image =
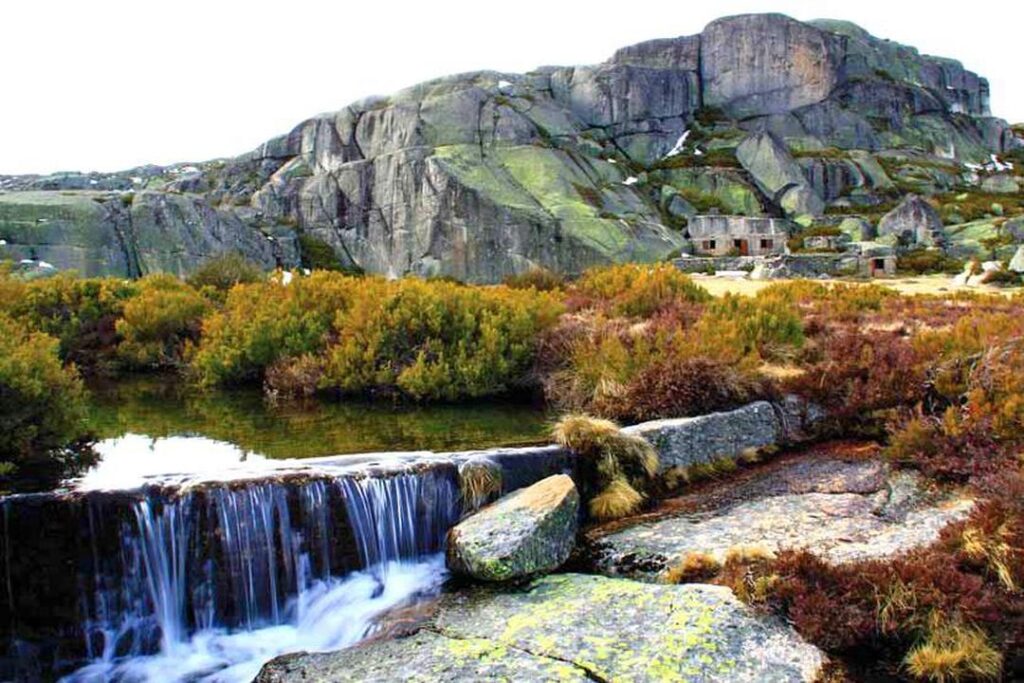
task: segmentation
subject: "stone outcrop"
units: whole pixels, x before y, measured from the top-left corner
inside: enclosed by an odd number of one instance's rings
[[[921,56],[912,48],[874,38],[854,25],[834,21],[802,23],[778,14],[724,17],[698,35],[649,41],[620,49],[605,63],[590,66],[546,67],[524,74],[473,72],[425,82],[387,97],[374,97],[308,120],[244,156],[201,164],[139,168],[120,174],[77,174],[1,178],[0,238],[7,241],[5,256],[38,259],[91,274],[136,275],[153,270],[186,272],[211,254],[237,250],[267,267],[297,265],[299,240],[329,244],[339,264],[389,275],[444,275],[474,282],[491,282],[540,266],[569,274],[611,262],[660,260],[686,246],[684,221],[711,201],[729,212],[751,216],[780,213],[803,218],[820,215],[826,202],[868,205],[893,184],[872,154],[890,149],[911,150],[926,160],[985,160],[1018,144],[1006,123],[989,115],[987,82],[952,60]],[[43,193],[82,192],[55,231],[30,230],[23,219]],[[743,169],[699,159],[711,150],[738,157]],[[957,182],[957,173],[946,173],[945,184]],[[103,207],[86,206],[96,196]]]
[[[273,683],[295,680],[368,681],[559,680],[622,681],[685,680],[744,682],[814,681],[826,660],[823,654],[780,623],[757,617],[725,588],[703,585],[669,586],[580,574],[561,574],[533,580],[524,590],[503,592],[484,587],[457,593],[444,599],[431,623],[410,638],[372,642],[337,653],[289,655],[268,663],[256,679],[260,683]]]
[[[447,563],[452,572],[485,581],[504,581],[522,578],[555,570],[567,560],[575,544],[580,498],[572,479],[564,474],[549,477],[506,496],[468,517],[450,530],[447,545]]]
[[[1018,273],[1024,273],[1024,245],[1019,245],[1016,250],[1008,265],[1008,270]]]
[[[651,421],[624,428],[622,432],[643,437],[657,449],[662,470],[710,462],[724,458],[735,459],[748,450],[756,450],[781,443],[785,436],[782,422],[779,415],[770,403],[761,400],[735,410],[694,417]]]
[[[919,196],[910,194],[897,207],[881,218],[878,227],[879,237],[893,237],[900,246],[922,246],[927,247],[940,246],[946,241],[942,228],[942,221],[936,210],[926,201]]]
[[[672,507],[687,510],[684,514],[673,513],[606,534],[598,533],[590,539],[597,569],[608,574],[651,580],[672,563],[689,553],[708,553],[721,562],[731,549],[755,547],[771,553],[783,549],[806,549],[836,563],[870,559],[883,559],[935,542],[944,526],[965,518],[974,507],[971,499],[952,496],[935,499],[917,475],[892,471],[878,460],[850,460],[814,451],[805,457],[791,456],[759,472],[754,471],[689,496]]]
[[[737,159],[752,176],[760,189],[790,216],[817,216],[824,212],[824,203],[811,186],[800,167],[782,144],[770,133],[759,133],[744,140],[736,150]]]

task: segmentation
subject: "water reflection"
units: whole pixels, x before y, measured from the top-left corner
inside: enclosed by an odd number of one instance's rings
[[[123,439],[118,443],[100,444],[105,457],[125,458],[124,467],[145,467],[144,463],[129,464],[128,444],[143,459],[192,459],[197,467],[212,459],[297,458],[380,451],[415,450],[443,451],[545,442],[550,417],[542,408],[528,403],[499,400],[480,400],[469,404],[426,406],[379,404],[358,401],[268,405],[258,390],[246,389],[198,394],[181,386],[174,377],[132,377],[114,383],[93,385],[90,425],[100,439]],[[200,437],[221,443],[212,449],[202,448],[190,449],[188,443],[160,437],[186,437]],[[143,435],[157,441],[137,441],[123,442],[125,435]]]

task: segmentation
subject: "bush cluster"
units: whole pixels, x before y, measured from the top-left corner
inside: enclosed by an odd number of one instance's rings
[[[63,365],[58,354],[59,340],[41,332],[32,332],[6,315],[0,313],[0,489],[37,489],[52,485],[60,478],[73,473],[92,462],[93,458],[85,433],[85,391],[74,367]]]

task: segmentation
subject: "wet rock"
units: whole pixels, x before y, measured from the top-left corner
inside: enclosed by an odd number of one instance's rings
[[[654,585],[590,575],[562,574],[536,579],[522,590],[512,591],[478,588],[451,595],[442,605],[433,626],[410,639],[375,643],[332,654],[291,656],[270,662],[256,680],[262,683],[290,680],[418,680],[429,681],[486,680],[675,680],[774,682],[814,680],[825,660],[823,654],[780,623],[756,616],[725,588],[700,585],[676,586]]]
[[[448,533],[447,566],[455,573],[486,581],[505,581],[553,571],[567,560],[575,543],[579,506],[579,495],[571,478],[565,475],[555,475],[506,496],[459,523]]]
[[[943,232],[941,219],[938,213],[927,201],[916,195],[910,194],[894,209],[883,216],[878,225],[878,232],[880,237],[893,236],[902,246],[939,246],[945,243],[945,236]]]

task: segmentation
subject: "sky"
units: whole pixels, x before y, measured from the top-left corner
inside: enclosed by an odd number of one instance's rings
[[[649,39],[694,34],[717,17],[748,12],[781,12],[802,20],[824,17],[852,20],[876,35],[914,46],[924,53],[956,58],[990,80],[993,113],[1011,121],[1024,121],[1024,85],[1017,58],[1024,3],[979,3],[977,11],[964,11],[965,3],[826,0],[706,0],[702,2],[533,0],[505,2],[418,1],[224,0],[6,0],[0,7],[0,63],[3,96],[0,100],[0,174],[41,173],[69,170],[116,171],[148,163],[164,164],[237,155],[287,131],[314,114],[335,110],[369,95],[388,93],[439,75],[484,69],[519,73],[541,65],[598,64],[620,47]]]

